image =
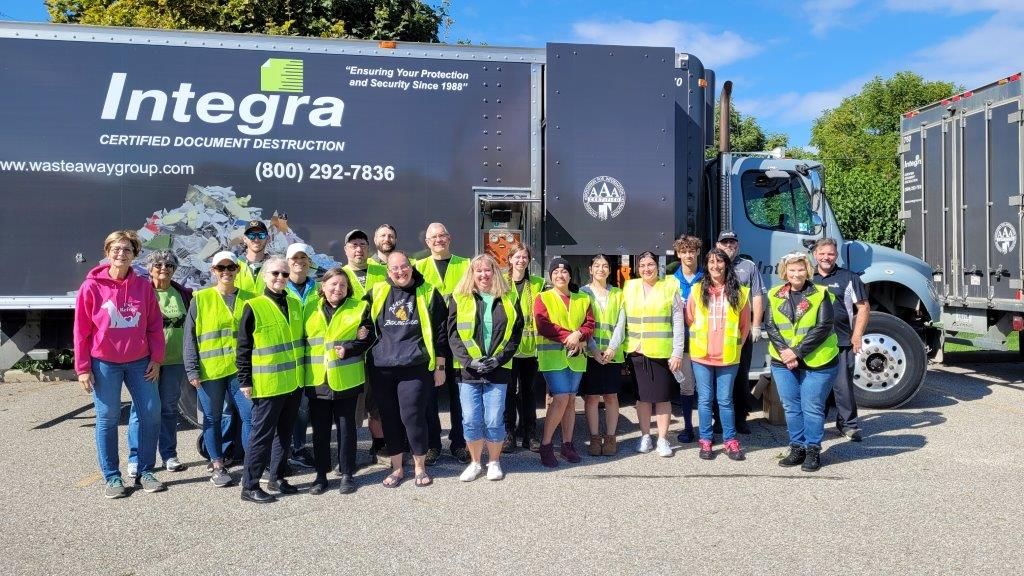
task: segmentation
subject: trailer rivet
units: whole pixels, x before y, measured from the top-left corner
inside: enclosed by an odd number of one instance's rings
[[[502,119],[502,115],[498,114],[497,116],[496,114],[496,119]]]
[[[488,103],[488,99],[486,98],[485,97],[482,101],[484,102],[482,103]]]
[[[484,151],[488,150],[488,146],[484,145],[486,146],[483,146],[483,150],[486,150]]]
[[[496,166],[498,167],[502,167],[503,166],[502,162],[496,162]]]
[[[488,115],[486,114],[485,114],[481,117],[484,119],[488,119]]]
[[[501,130],[497,130],[496,133],[496,135],[502,135],[502,131]]]
[[[489,163],[485,161],[483,162],[483,166],[485,166],[485,167],[489,165]]]
[[[488,87],[488,83],[487,82],[483,82],[482,85],[484,87]]]
[[[497,178],[496,181],[497,183],[501,183],[502,181],[502,179],[501,178]]]
[[[488,132],[487,130],[483,130],[482,132],[485,136],[486,134],[487,136]]]
[[[496,103],[500,104],[501,102],[502,104],[502,100],[499,98],[500,99],[496,99]]]
[[[497,146],[496,149],[497,151],[501,151],[502,149],[502,147],[501,146]]]
[[[503,85],[500,82],[498,83],[496,83],[496,87],[500,87]]]
[[[483,178],[482,181],[486,183],[487,181],[488,183],[488,178]]]

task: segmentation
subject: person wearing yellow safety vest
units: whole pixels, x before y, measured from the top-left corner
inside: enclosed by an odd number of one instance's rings
[[[346,234],[344,249],[347,262],[343,269],[348,278],[348,284],[353,298],[362,299],[377,283],[387,281],[387,269],[385,265],[368,258],[369,250],[368,236],[362,230],[356,229]],[[366,418],[372,441],[370,452],[374,459],[381,456],[388,457],[384,452],[386,448],[379,413],[373,400],[372,382],[368,379],[365,383],[357,405],[355,418],[357,426]],[[371,371],[368,365],[365,369],[368,375]],[[371,355],[366,361],[372,361]]]
[[[222,421],[225,399],[235,407],[241,421],[241,439],[243,446],[247,446],[250,438],[252,401],[242,394],[237,376],[236,357],[236,334],[244,302],[256,295],[238,289],[235,285],[239,265],[233,253],[222,251],[214,255],[211,265],[211,275],[216,283],[195,293],[189,307],[185,323],[183,354],[186,377],[195,389],[203,412],[202,439],[210,460],[211,482],[216,487],[230,486],[235,480],[227,473],[224,463],[224,443]]]
[[[658,431],[657,450],[659,456],[670,457],[673,453],[667,437],[671,414],[671,399],[678,395],[678,383],[673,373],[681,371],[685,340],[685,325],[684,310],[677,283],[673,277],[658,280],[659,269],[657,260],[653,253],[648,251],[640,255],[637,261],[639,278],[628,280],[623,288],[627,320],[626,351],[635,376],[638,389],[636,408],[641,436],[638,452],[649,453],[656,447],[650,435],[650,420],[653,411]]]
[[[686,318],[689,325],[689,355],[698,393],[699,437],[699,458],[707,460],[713,459],[713,403],[717,400],[722,428],[722,438],[725,452],[731,460],[744,460],[745,456],[736,437],[736,432],[732,397],[734,380],[738,374],[742,346],[750,330],[750,288],[740,285],[728,254],[720,248],[713,248],[706,254],[704,267],[705,276],[694,285],[686,306]]]
[[[356,470],[356,409],[366,381],[364,355],[374,341],[368,303],[364,299],[354,297],[346,272],[340,267],[326,271],[320,282],[318,307],[305,322],[305,333],[309,349],[310,362],[305,372],[305,393],[308,399],[313,435],[313,446],[316,476],[310,488],[310,495],[320,495],[328,489],[327,473],[331,466],[331,430],[333,425],[337,430],[337,456],[341,478],[339,493],[348,494],[357,490],[353,477]]]
[[[574,399],[587,364],[585,353],[587,341],[594,335],[595,323],[589,297],[572,290],[572,273],[569,262],[562,257],[552,258],[549,267],[549,279],[553,288],[543,292],[535,298],[534,313],[538,335],[537,348],[539,370],[543,374],[551,399],[545,417],[542,440],[539,452],[542,465],[553,468],[559,466],[552,444],[554,431],[561,425],[562,440],[560,452],[563,458],[572,463],[577,463],[582,460],[572,441],[575,418]]]
[[[536,402],[534,390],[534,383],[538,370],[536,351],[536,329],[533,314],[534,297],[543,291],[544,279],[529,274],[529,265],[532,260],[532,252],[528,246],[518,243],[511,248],[509,254],[509,272],[510,296],[515,299],[523,317],[524,325],[518,349],[512,361],[511,378],[508,385],[505,406],[505,417],[506,436],[502,451],[509,454],[515,450],[519,438],[523,447],[535,452],[539,451],[540,443],[536,430]]]
[[[809,472],[819,470],[821,443],[824,433],[826,402],[839,366],[839,351],[838,338],[833,329],[834,316],[831,293],[826,287],[816,285],[810,281],[814,270],[807,253],[796,252],[782,256],[777,269],[784,284],[769,291],[768,297],[769,305],[765,315],[765,326],[768,337],[772,376],[783,404],[789,437],[790,453],[778,462],[780,466],[788,467],[802,465],[802,469]]]
[[[624,357],[623,349],[626,320],[622,291],[616,287],[608,287],[607,282],[611,272],[610,263],[604,255],[599,254],[593,257],[590,269],[591,282],[580,290],[590,298],[596,325],[593,337],[588,342],[587,370],[582,380],[581,386],[585,401],[585,413],[590,436],[589,452],[590,456],[613,455],[617,452],[616,428],[619,416],[619,393],[621,386]],[[605,436],[600,435],[599,405],[603,399],[605,406]]]
[[[245,456],[242,491],[242,500],[258,503],[272,502],[276,498],[266,491],[290,494],[298,492],[283,476],[304,380],[303,315],[297,300],[287,296],[288,264],[284,258],[273,256],[267,259],[262,269],[265,286],[264,293],[245,302],[237,330],[236,365],[241,391],[253,401],[250,439]],[[268,474],[267,491],[262,490],[260,479],[265,470]]]
[[[506,432],[503,421],[507,387],[511,377],[512,359],[519,345],[523,324],[522,315],[494,258],[486,253],[473,258],[469,268],[453,292],[448,309],[448,340],[456,366],[461,369],[459,387],[463,418],[463,429],[472,461],[459,478],[465,482],[474,480],[483,474],[482,453],[486,441],[489,459],[487,466],[487,480],[500,480],[505,477],[499,461]]]
[[[427,226],[425,237],[425,244],[430,251],[430,255],[417,261],[414,266],[428,284],[432,285],[443,297],[446,305],[457,284],[461,280],[469,266],[469,259],[454,255],[450,252],[451,236],[443,224],[434,222]],[[449,435],[449,448],[452,454],[460,463],[467,464],[471,459],[465,443],[457,381],[458,373],[451,358],[447,357],[445,379],[449,401],[451,424]],[[428,417],[430,448],[427,455],[428,465],[432,465],[440,455],[442,447],[441,440],[441,429],[437,399],[439,390],[431,390],[431,407]]]
[[[256,219],[247,222],[242,238],[247,251],[240,263],[240,268],[236,276],[235,284],[239,289],[251,294],[262,294],[265,285],[262,278],[261,269],[267,256],[266,249],[269,242],[269,232],[267,226],[262,220]]]
[[[291,243],[286,250],[286,257],[290,272],[286,291],[287,297],[300,307],[303,319],[307,319],[316,309],[319,300],[317,282],[309,273],[312,263],[310,257],[315,253],[311,246],[301,243]],[[312,456],[306,448],[307,431],[310,422],[308,399],[302,394],[293,431],[291,449],[288,459],[288,465],[303,468],[313,468],[314,464]],[[263,478],[260,483],[264,483],[269,478]]]
[[[388,280],[376,285],[370,295],[370,313],[378,339],[372,349],[373,361],[371,377],[377,406],[380,411],[386,444],[391,454],[392,473],[383,480],[384,487],[396,488],[404,481],[403,452],[407,440],[413,455],[416,487],[430,486],[434,482],[426,471],[426,455],[429,447],[427,422],[431,390],[445,383],[446,355],[450,355],[447,333],[447,311],[443,298],[410,264],[407,255],[395,250],[388,257]]]

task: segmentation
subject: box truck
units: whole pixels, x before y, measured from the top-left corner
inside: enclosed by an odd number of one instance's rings
[[[271,220],[277,248],[298,237],[316,248],[315,262],[323,268],[343,259],[342,238],[347,230],[395,225],[401,249],[419,250],[427,223],[442,221],[452,234],[454,253],[492,252],[500,258],[510,242],[521,241],[534,248],[536,273],[554,255],[570,258],[584,273],[590,254],[605,253],[627,259],[650,249],[668,264],[676,235],[694,233],[710,246],[721,229],[737,231],[743,252],[774,282],[777,259],[826,235],[840,240],[842,262],[870,284],[873,313],[857,369],[859,401],[867,406],[896,406],[912,398],[923,382],[928,353],[935,351],[938,310],[929,267],[904,253],[844,239],[824,196],[822,166],[812,161],[729,153],[727,133],[713,161],[705,160],[714,135],[715,75],[694,55],[677,53],[671,48],[551,44],[539,49],[319,39],[3,22],[0,26],[0,77],[6,88],[0,113],[0,188],[3,194],[0,293],[0,326],[4,335],[0,367],[7,367],[31,349],[67,346],[75,293],[85,274],[101,257],[101,241],[111,229],[139,229],[148,249],[172,248],[184,262],[176,279],[201,285],[208,258],[219,249],[237,247],[244,221],[254,217]],[[767,371],[765,341],[756,347],[753,374]]]

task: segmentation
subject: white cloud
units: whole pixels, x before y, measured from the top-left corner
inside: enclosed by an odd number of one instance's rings
[[[832,89],[802,93],[796,92],[789,92],[766,98],[743,98],[742,95],[736,94],[736,106],[743,114],[755,116],[760,120],[771,119],[773,124],[792,125],[810,122],[817,118],[824,110],[834,108],[846,97],[858,92],[869,77],[859,77],[848,81],[837,87]]]
[[[761,51],[761,47],[728,30],[717,32],[702,24],[666,19],[650,22],[640,22],[626,19],[617,21],[580,21],[571,25],[577,41],[590,43],[674,47],[677,51],[695,54],[707,68],[717,68],[757,54]]]
[[[815,36],[822,37],[832,28],[849,24],[849,10],[858,4],[860,0],[808,0],[803,3],[802,7],[811,26],[811,31]]]
[[[979,87],[1007,76],[1019,70],[1022,64],[1015,56],[1024,52],[1024,15],[998,13],[987,21],[961,34],[920,50],[911,55],[903,68],[912,70],[930,80],[952,81],[963,85],[969,89]]]
[[[892,11],[915,12],[950,12],[961,13],[985,11],[1014,12],[1024,11],[1024,3],[1019,0],[886,0],[886,7]]]

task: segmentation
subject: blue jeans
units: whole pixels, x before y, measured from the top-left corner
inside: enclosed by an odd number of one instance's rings
[[[791,446],[820,448],[824,432],[824,425],[826,413],[826,402],[839,366],[822,369],[808,369],[798,368],[792,371],[773,364],[771,368],[772,376],[783,404],[787,427]]]
[[[145,380],[144,375],[150,360],[148,356],[135,361],[126,363],[115,363],[93,358],[90,363],[94,378],[93,397],[96,415],[95,434],[99,465],[106,481],[120,476],[117,431],[120,415],[122,383],[127,387],[136,410],[138,421],[137,443],[138,469],[140,473],[151,472],[155,464],[157,443],[160,430],[160,398],[156,383]]]
[[[713,402],[717,400],[722,428],[722,435],[723,441],[734,439],[736,434],[735,425],[735,416],[732,398],[733,394],[733,384],[739,368],[738,364],[727,366],[716,366],[706,365],[693,361],[692,366],[698,398],[699,434],[701,440],[713,440]]]
[[[185,372],[183,364],[161,366],[159,375],[158,388],[160,404],[160,427],[158,441],[158,451],[163,462],[173,457],[177,457],[177,442],[178,404],[181,393],[181,387],[184,380]],[[129,455],[128,460],[130,468],[137,468],[138,460],[139,421],[134,401],[131,407],[128,428],[128,441]]]
[[[548,388],[548,393],[552,396],[562,394],[576,394],[579,388],[583,373],[574,371],[569,368],[553,371],[543,371],[542,373]]]
[[[248,446],[251,427],[251,421],[252,401],[244,396],[241,391],[237,374],[226,377],[202,382],[197,394],[203,413],[203,424],[202,429],[203,441],[211,461],[223,459],[224,439],[222,434],[231,427],[223,425],[223,415],[226,402],[235,405],[241,421],[241,433],[243,446]]]
[[[503,442],[505,437],[504,413],[507,388],[507,384],[491,383],[458,383],[465,442],[473,442],[485,439],[489,442],[496,443]]]

